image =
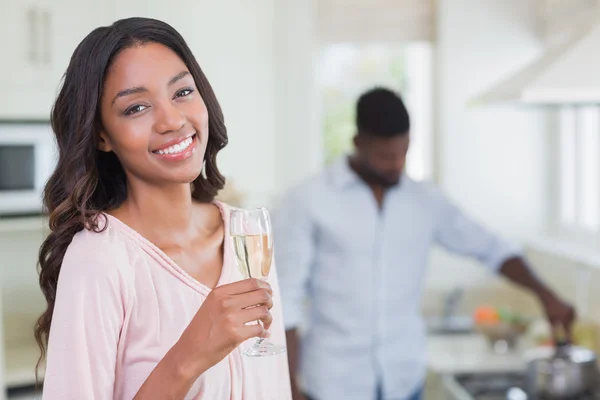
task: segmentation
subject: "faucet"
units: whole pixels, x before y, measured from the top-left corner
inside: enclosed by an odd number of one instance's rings
[[[442,319],[448,323],[450,319],[454,314],[455,315],[459,305],[464,293],[464,288],[460,287],[456,287],[448,293],[444,298],[443,304]]]

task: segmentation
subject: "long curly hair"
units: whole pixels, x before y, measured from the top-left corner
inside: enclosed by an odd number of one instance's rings
[[[54,132],[59,153],[56,167],[44,188],[43,203],[49,214],[50,233],[41,246],[39,253],[39,283],[47,302],[47,309],[39,318],[35,327],[35,337],[41,352],[36,371],[45,360],[61,265],[66,251],[76,233],[85,228],[100,232],[96,217],[101,213],[118,207],[127,197],[126,175],[120,162],[114,153],[106,153],[98,150],[97,146],[101,124],[99,107],[107,71],[116,56],[125,49],[148,43],[159,43],[171,49],[181,58],[189,70],[206,105],[209,118],[209,132],[203,172],[191,185],[193,199],[202,202],[211,202],[226,181],[217,168],[216,161],[217,153],[226,146],[228,139],[221,108],[209,83],[188,46],[180,34],[168,24],[159,20],[144,18],[128,18],[116,22],[110,26],[97,28],[84,38],[74,52],[63,78],[63,83],[51,112],[51,125]]]

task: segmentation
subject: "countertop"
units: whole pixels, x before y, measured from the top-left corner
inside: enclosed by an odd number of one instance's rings
[[[505,354],[498,354],[494,353],[485,338],[479,334],[455,334],[453,335],[429,335],[427,341],[427,364],[429,371],[438,374],[453,374],[457,373],[514,371],[523,370],[525,366],[522,356],[524,350],[527,346],[523,340],[517,348]]]

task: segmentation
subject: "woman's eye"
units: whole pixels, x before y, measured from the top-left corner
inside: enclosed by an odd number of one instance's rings
[[[132,115],[140,112],[147,108],[146,106],[142,105],[135,105],[133,106],[132,106],[125,111],[125,115]]]
[[[193,91],[194,90],[190,88],[186,88],[177,92],[175,97],[184,97],[190,95]]]

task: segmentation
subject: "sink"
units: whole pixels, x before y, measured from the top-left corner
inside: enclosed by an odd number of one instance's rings
[[[471,316],[465,316],[459,316],[441,317],[443,316],[429,317],[425,318],[426,327],[429,334],[438,335],[448,335],[471,334],[476,332],[474,326],[473,320]]]

